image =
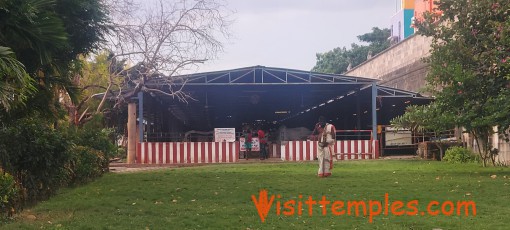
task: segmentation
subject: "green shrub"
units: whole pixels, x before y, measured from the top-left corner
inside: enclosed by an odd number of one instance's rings
[[[117,151],[117,147],[113,143],[110,137],[113,132],[109,129],[87,129],[83,128],[78,133],[78,137],[75,144],[83,146],[87,146],[100,151],[105,154],[104,155],[107,160]]]
[[[470,150],[463,147],[458,146],[454,146],[446,150],[445,155],[443,158],[444,161],[452,163],[461,163],[476,162],[477,158],[475,154]]]
[[[70,163],[70,167],[73,173],[72,184],[82,184],[91,181],[95,178],[99,177],[104,173],[104,169],[105,165],[108,165],[108,160],[104,158],[104,154],[100,151],[86,146],[76,146],[70,149],[72,159]]]
[[[10,217],[20,206],[20,190],[18,185],[15,181],[13,176],[9,174],[4,172],[0,168],[0,207],[1,219],[5,219],[6,217]]]
[[[124,147],[118,147],[117,150],[116,154],[112,157],[125,158],[126,158],[127,152],[126,148]]]
[[[70,178],[70,172],[67,166],[70,160],[70,156],[68,150],[70,146],[70,142],[59,132],[54,129],[43,120],[35,118],[26,118],[13,123],[6,127],[0,128],[0,160],[3,169],[11,174],[22,187],[26,189],[26,201],[30,203],[47,198],[54,193],[61,187],[67,185]]]
[[[66,132],[69,140],[71,140],[75,145],[89,147],[99,151],[103,154],[103,158],[106,159],[103,166],[103,170],[108,170],[109,160],[112,157],[116,155],[117,149],[114,143],[113,133],[114,134],[112,129],[101,128],[98,124],[97,118],[96,118],[91,121],[87,123],[82,127],[68,127]]]

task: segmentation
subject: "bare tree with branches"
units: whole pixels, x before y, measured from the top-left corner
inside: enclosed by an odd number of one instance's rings
[[[229,11],[219,0],[181,0],[170,3],[163,0],[158,0],[143,2],[143,5],[135,3],[131,0],[113,0],[109,2],[114,29],[109,42],[110,57],[109,80],[101,101],[94,112],[87,108],[79,117],[80,120],[85,117],[102,112],[105,103],[109,98],[116,97],[118,106],[127,99],[141,91],[158,93],[173,97],[185,103],[192,98],[189,94],[182,90],[182,84],[174,85],[177,76],[185,72],[196,70],[199,65],[217,56],[217,54],[223,50],[222,39],[230,38],[229,29],[231,23]],[[144,83],[150,78],[157,78],[161,83],[160,87],[149,86]],[[115,89],[116,95],[111,94]],[[170,90],[161,90],[162,87]]]

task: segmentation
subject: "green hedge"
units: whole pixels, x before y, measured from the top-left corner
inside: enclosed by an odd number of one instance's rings
[[[66,186],[86,183],[100,176],[108,170],[109,156],[117,150],[110,138],[111,131],[97,127],[85,127],[81,128],[60,126],[57,130],[53,127],[53,123],[37,118],[25,118],[7,125],[0,126],[0,156],[1,170],[7,173],[0,179],[2,196],[5,191],[11,191],[12,184],[16,185],[16,196],[6,192],[2,199],[1,215],[6,217],[14,210],[20,209],[12,207],[22,207],[27,204],[31,204],[48,198],[61,188]]]
[[[0,157],[3,169],[13,175],[18,182],[25,188],[27,193],[25,198],[28,203],[32,203],[38,200],[46,199],[57,191],[57,189],[65,185],[69,182],[71,175],[70,169],[66,166],[71,159],[68,150],[71,143],[60,133],[38,119],[23,119],[5,128],[0,132],[1,148]]]
[[[108,159],[105,158],[104,153],[98,150],[85,146],[74,146],[70,151],[72,158],[70,165],[73,173],[71,182],[73,185],[86,183],[100,176],[105,172],[105,168],[108,164]]]

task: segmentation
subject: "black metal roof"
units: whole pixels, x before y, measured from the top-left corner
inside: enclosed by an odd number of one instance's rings
[[[325,115],[333,122],[337,121],[337,126],[349,128],[367,129],[370,124],[371,98],[371,86],[378,80],[366,78],[288,69],[259,66],[186,75],[174,77],[163,77],[151,78],[145,82],[146,87],[157,88],[163,91],[168,91],[168,82],[172,83],[174,87],[180,87],[194,99],[184,103],[176,99],[160,93],[151,93],[145,95],[146,119],[156,119],[156,109],[169,112],[189,129],[198,130],[208,130],[219,127],[238,127],[243,123],[261,122],[277,124],[282,123],[288,126],[312,126],[319,115]],[[414,92],[379,86],[378,91],[378,109],[387,108],[384,112],[379,112],[383,123],[386,115],[393,116],[391,111],[401,114],[408,103],[422,103],[423,99],[430,100]]]

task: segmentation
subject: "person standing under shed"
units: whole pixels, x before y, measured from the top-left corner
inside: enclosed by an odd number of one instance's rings
[[[249,127],[246,131],[245,136],[244,134],[245,140],[245,147],[246,151],[245,152],[245,159],[249,159],[250,154],[251,156],[252,144],[252,131]]]
[[[318,176],[322,178],[323,177],[327,177],[332,175],[331,171],[333,167],[333,147],[336,142],[336,132],[335,127],[331,124],[327,123],[325,118],[323,116],[319,116],[319,121],[316,125],[314,130],[313,135],[318,135],[318,155],[319,165]]]
[[[257,135],[259,139],[260,149],[260,160],[264,160],[268,158],[267,150],[266,148],[267,144],[267,140],[265,136],[265,132],[261,129],[263,128],[259,128],[257,132]]]

